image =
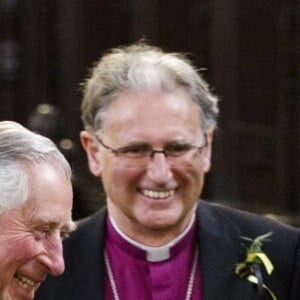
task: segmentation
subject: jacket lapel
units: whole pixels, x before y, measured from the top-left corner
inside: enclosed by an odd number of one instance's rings
[[[202,287],[203,300],[246,300],[255,299],[252,285],[245,280],[241,280],[234,272],[235,265],[244,259],[245,252],[241,246],[241,242],[240,238],[241,234],[237,227],[222,213],[204,202],[201,200],[198,208],[199,257]]]
[[[76,232],[73,234],[75,239],[70,241],[68,249],[72,249],[69,255],[67,253],[66,257],[70,257],[69,263],[70,261],[69,271],[71,274],[72,286],[75,287],[71,292],[72,296],[71,299],[74,300],[104,299],[104,268],[104,247],[105,217],[106,215],[105,210],[101,210],[88,220],[90,226],[80,227],[79,226],[77,239],[75,236]]]

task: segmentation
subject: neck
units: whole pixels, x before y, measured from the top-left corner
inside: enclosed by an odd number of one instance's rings
[[[168,226],[154,227],[144,226],[137,221],[128,218],[121,213],[119,211],[114,205],[108,202],[108,213],[110,218],[121,233],[130,239],[145,246],[154,247],[159,247],[167,244],[182,234],[185,230],[192,222],[195,218],[197,203],[190,211],[186,216],[175,224]]]

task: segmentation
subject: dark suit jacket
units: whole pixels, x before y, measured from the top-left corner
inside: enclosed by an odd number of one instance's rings
[[[245,249],[241,245],[242,241],[239,237],[244,236],[254,238],[273,230],[271,241],[265,244],[263,249],[273,263],[275,268],[271,276],[265,276],[265,282],[276,295],[278,300],[300,300],[300,233],[298,229],[279,224],[255,215],[218,205],[208,203],[201,200],[198,206],[197,214],[198,222],[199,262],[202,280],[203,300],[257,300],[258,298],[256,286],[245,280],[239,279],[234,272],[235,265],[245,259]],[[105,208],[92,216],[82,221],[78,228],[64,244],[64,252],[66,267],[64,274],[58,277],[49,276],[39,289],[35,299],[46,300],[104,300],[104,282],[105,270],[103,256],[106,210]]]

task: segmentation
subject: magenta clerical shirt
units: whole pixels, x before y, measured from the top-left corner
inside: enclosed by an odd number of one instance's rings
[[[118,229],[114,226],[109,218],[107,218],[106,247],[106,251],[116,287],[117,293],[120,300],[133,300],[137,299],[142,300],[184,300],[186,297],[188,283],[192,268],[196,246],[196,222],[190,223],[190,227],[176,243],[167,248],[169,255],[165,256],[156,251],[145,250],[139,245],[132,243],[129,238],[124,238]],[[200,270],[197,262],[197,266],[194,279],[191,300],[201,300],[201,293]],[[108,273],[106,269],[105,286],[105,300],[115,300],[112,289],[112,285],[108,277]]]

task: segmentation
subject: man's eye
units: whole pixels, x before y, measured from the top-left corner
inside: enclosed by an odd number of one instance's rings
[[[149,147],[145,146],[131,146],[129,147],[125,147],[121,149],[120,148],[119,154],[121,155],[138,156],[143,155],[149,152]]]
[[[44,227],[46,228],[41,228],[40,231],[43,235],[48,236],[51,232],[51,228],[49,227]]]
[[[187,152],[192,149],[191,145],[187,144],[174,144],[172,145],[168,145],[165,149],[166,152],[170,155],[179,155],[183,154]]]
[[[35,239],[39,240],[43,238],[48,237],[51,233],[51,228],[49,227],[39,227],[35,229],[34,234],[35,235]]]

